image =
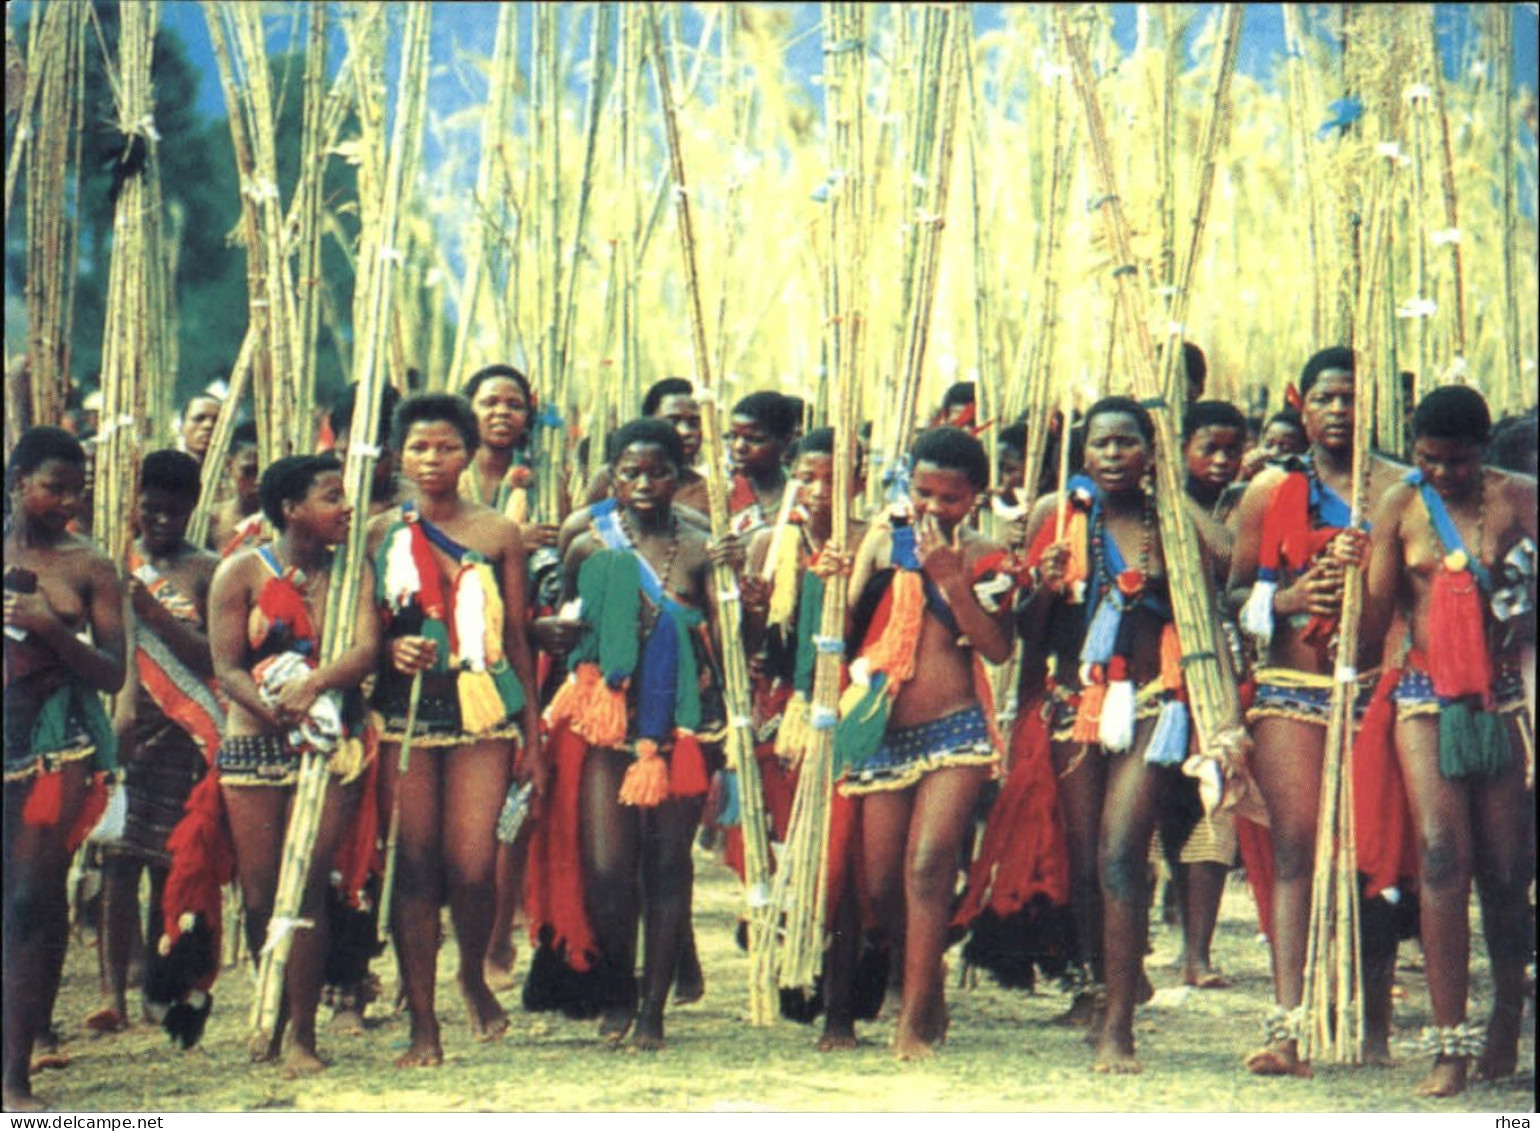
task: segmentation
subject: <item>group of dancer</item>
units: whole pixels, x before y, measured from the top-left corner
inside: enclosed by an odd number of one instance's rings
[[[106,1033],[129,1026],[128,971],[141,921],[140,872],[150,871],[144,1009],[185,1045],[203,1033],[221,958],[222,885],[237,884],[251,962],[280,931],[289,935],[281,1024],[249,1050],[297,1075],[322,1070],[315,1020],[324,996],[341,1018],[361,1019],[382,929],[391,936],[411,1037],[401,1067],[442,1062],[435,993],[442,905],[448,904],[466,1013],[477,1039],[496,1039],[510,1024],[496,993],[512,967],[516,919],[533,943],[522,1003],[598,1021],[601,1040],[663,1048],[665,1006],[704,992],[690,912],[697,840],[744,871],[736,774],[724,756],[727,727],[750,724],[772,838],[783,839],[810,734],[831,727],[838,779],[825,865],[829,940],[816,988],[782,997],[786,1012],[825,1018],[821,1049],[846,1048],[894,990],[898,1056],[928,1057],[947,1037],[944,954],[965,935],[964,959],[1020,986],[1042,973],[1066,979],[1099,1072],[1137,1072],[1132,1016],[1142,1000],[1154,858],[1169,863],[1189,985],[1223,987],[1209,950],[1225,880],[1240,854],[1271,946],[1277,1008],[1244,1065],[1256,1074],[1309,1075],[1299,1042],[1321,777],[1333,684],[1358,684],[1354,761],[1369,1058],[1388,1061],[1396,942],[1419,929],[1432,1003],[1426,1095],[1514,1071],[1533,935],[1532,705],[1536,480],[1491,461],[1492,419],[1475,389],[1447,385],[1428,394],[1409,417],[1409,465],[1373,456],[1363,524],[1352,520],[1355,375],[1351,350],[1323,349],[1305,364],[1289,408],[1261,422],[1203,394],[1203,355],[1189,346],[1182,452],[1203,577],[1171,577],[1155,500],[1156,430],[1144,404],[1109,395],[1076,420],[976,422],[970,386],[957,386],[902,458],[887,461],[883,505],[864,511],[867,452],[859,436],[848,545],[833,539],[835,437],[793,397],[760,391],[735,401],[729,419],[731,532],[712,538],[702,469],[702,409],[688,380],[664,379],[607,442],[604,470],[586,484],[533,452],[536,392],[514,367],[487,366],[457,394],[386,395],[367,499],[349,499],[342,479],[356,389],[325,420],[321,452],[259,464],[255,427],[237,426],[225,467],[206,466],[217,399],[190,401],[179,446],[143,458],[128,561],[111,562],[89,538],[87,451],[69,430],[33,427],[10,452],[5,543],[4,1107],[36,1109],[30,1068],[49,1032],[69,934],[66,872],[88,836],[103,859],[102,1004],[87,1026]],[[1209,586],[1251,736],[1248,752],[1200,788],[1171,586]],[[295,789],[308,758],[331,774],[296,914],[274,918]],[[1484,1027],[1468,1019],[1470,881],[1475,880],[1491,964],[1492,1013]],[[369,524],[354,608],[329,599],[334,559],[355,521]],[[1337,667],[1336,632],[1351,566],[1364,578],[1357,665]],[[753,718],[731,718],[719,672],[727,648],[748,652]],[[815,657],[834,650],[845,658],[838,712],[813,703]],[[187,540],[203,477],[226,481],[203,546]],[[850,610],[843,637],[820,634],[822,593],[846,585]],[[742,638],[722,638],[713,573],[729,571]],[[1021,482],[1028,439],[1051,447],[1040,485]]]

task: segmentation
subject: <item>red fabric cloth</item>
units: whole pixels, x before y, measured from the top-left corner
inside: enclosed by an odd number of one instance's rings
[[[1264,513],[1258,560],[1259,569],[1278,571],[1280,578],[1285,570],[1295,573],[1302,572],[1339,532],[1339,528],[1327,526],[1312,528],[1310,524],[1310,476],[1302,471],[1291,471],[1273,490]],[[1304,641],[1324,648],[1335,631],[1337,618],[1314,615],[1301,635]]]
[[[1433,578],[1428,609],[1428,638],[1437,642],[1437,647],[1425,656],[1419,656],[1418,666],[1430,675],[1436,693],[1443,699],[1458,699],[1475,695],[1490,705],[1494,680],[1493,666],[1487,643],[1486,620],[1486,601],[1474,576],[1469,569],[1452,570],[1441,564]]]
[[[1395,705],[1390,696],[1402,672],[1394,668],[1382,674],[1353,744],[1353,798],[1357,870],[1368,878],[1364,898],[1373,898],[1405,877],[1417,875],[1417,857],[1410,808],[1394,745]]]
[[[669,785],[670,797],[702,797],[709,789],[704,756],[697,738],[692,734],[676,733],[673,751],[670,757],[670,778]]]
[[[371,874],[383,874],[384,861],[380,840],[380,770],[378,752],[378,732],[369,727],[364,734],[367,761],[362,780],[362,794],[353,817],[334,858],[332,870],[341,876],[339,890],[348,906],[362,910],[362,897]]]
[[[82,845],[105,811],[108,797],[108,782],[106,774],[98,773],[92,775],[87,795],[66,840],[66,848],[71,854]]]
[[[755,745],[755,756],[759,772],[762,795],[772,840],[784,842],[789,826],[791,808],[797,787],[798,773],[786,767],[775,754],[775,744],[773,740]],[[743,833],[741,823],[725,829],[724,846],[724,861],[742,880],[746,879]]]
[[[580,833],[579,801],[583,764],[589,745],[563,724],[548,738],[546,749],[552,772],[542,812],[538,813],[531,831],[526,876],[525,909],[531,943],[538,947],[542,928],[550,927],[553,947],[565,946],[567,963],[578,972],[588,971],[599,950],[586,915]]]
[[[1273,933],[1273,896],[1275,885],[1275,870],[1269,828],[1244,817],[1236,817],[1236,829],[1241,858],[1256,905],[1261,931],[1271,940]]]
[[[971,867],[964,899],[953,919],[954,927],[966,927],[987,907],[1003,918],[1023,908],[1040,894],[1055,904],[1066,904],[1069,897],[1069,865],[1065,834],[1051,759],[1049,732],[1038,697],[1024,706],[1012,730],[1012,766],[1004,788],[991,811],[978,852]]]

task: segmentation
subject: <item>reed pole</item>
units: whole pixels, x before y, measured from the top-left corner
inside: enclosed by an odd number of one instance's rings
[[[407,5],[397,89],[401,92],[386,161],[385,175],[375,187],[380,194],[376,207],[360,210],[375,222],[364,227],[360,237],[375,253],[360,259],[372,265],[370,274],[359,281],[358,305],[365,317],[354,320],[359,342],[354,375],[360,386],[350,427],[350,442],[344,472],[345,487],[357,517],[350,527],[348,541],[333,554],[322,633],[321,663],[332,662],[352,644],[358,600],[372,600],[372,594],[361,593],[362,563],[365,558],[367,499],[378,451],[378,420],[385,382],[392,293],[391,273],[400,256],[395,247],[412,137],[420,135],[425,114],[431,5]],[[252,1047],[271,1047],[280,1020],[285,970],[295,930],[309,927],[300,917],[305,881],[309,873],[330,773],[326,757],[310,751],[304,755],[286,832],[273,915],[261,959],[251,1015]]]
[[[201,478],[199,498],[189,522],[185,537],[190,544],[201,547],[205,544],[212,515],[219,500],[223,481],[223,469],[228,453],[237,417],[249,383],[259,339],[254,327],[248,326],[230,376],[226,392],[204,460],[204,472]]]
[[[1463,254],[1458,191],[1441,48],[1437,34],[1435,11],[1431,5],[1425,9],[1427,49],[1431,57],[1430,80],[1439,132],[1440,177],[1445,228],[1432,238],[1436,247],[1440,243],[1447,248],[1448,268],[1450,274],[1449,295],[1453,315],[1449,322],[1449,340],[1444,352],[1451,370],[1463,369],[1464,360],[1468,355],[1467,320]]]
[[[307,7],[307,41],[303,89],[301,154],[301,173],[293,199],[298,249],[297,276],[295,282],[294,345],[297,352],[295,387],[301,430],[295,437],[301,451],[308,451],[313,429],[304,426],[306,413],[316,405],[316,364],[320,311],[322,210],[324,173],[327,146],[326,117],[328,38],[328,6],[323,3]]]
[[[736,577],[728,566],[718,565],[713,570],[726,690],[728,762],[738,776],[744,848],[751,984],[749,988],[751,1024],[769,1025],[775,1009],[773,970],[769,961],[773,944],[769,880],[770,868],[766,814],[754,751],[746,658],[740,643],[742,612]],[[648,4],[646,11],[654,74],[667,142],[696,371],[697,396],[701,402],[712,537],[721,540],[729,531],[721,422],[703,313],[689,195],[667,56],[656,5]]]
[[[1151,338],[1143,277],[1132,250],[1129,228],[1120,204],[1111,151],[1084,41],[1071,25],[1069,13],[1061,8],[1055,13],[1071,62],[1075,86],[1081,103],[1100,200],[1096,203],[1113,250],[1113,275],[1128,337],[1127,353],[1138,395],[1157,404],[1151,414],[1156,430],[1157,514],[1172,598],[1174,619],[1181,644],[1183,672],[1202,755],[1224,767],[1236,757],[1245,742],[1237,690],[1223,662],[1212,595],[1193,522],[1185,505],[1185,468],[1181,465],[1179,437],[1171,411],[1163,406],[1162,389]]]
[[[1504,379],[1496,407],[1500,412],[1521,408],[1523,338],[1518,295],[1516,174],[1514,156],[1516,141],[1513,83],[1513,8],[1507,4],[1490,9],[1487,16],[1495,22],[1497,62],[1497,81],[1500,86],[1497,97],[1499,162],[1502,203],[1501,275],[1503,294],[1502,312]]]

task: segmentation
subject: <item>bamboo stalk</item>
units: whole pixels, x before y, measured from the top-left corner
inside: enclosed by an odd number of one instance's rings
[[[1522,340],[1519,310],[1517,261],[1517,207],[1514,153],[1516,142],[1513,86],[1513,10],[1505,5],[1489,10],[1488,15],[1496,24],[1497,80],[1500,87],[1497,98],[1499,163],[1502,204],[1501,272],[1503,297],[1502,330],[1504,378],[1496,407],[1500,411],[1516,410],[1522,402]]]
[[[744,843],[751,978],[749,990],[751,1024],[769,1025],[774,1011],[773,972],[770,963],[773,925],[770,920],[768,834],[761,786],[753,746],[746,659],[740,645],[742,612],[737,584],[731,569],[724,565],[713,569],[726,689],[725,698],[728,717],[727,742],[729,767],[737,772]],[[702,308],[690,206],[675,106],[670,85],[668,64],[656,6],[648,4],[647,14],[654,74],[667,140],[696,371],[697,392],[702,408],[712,538],[720,539],[727,533],[728,519],[721,423]]]
[[[401,818],[401,796],[410,764],[410,754],[417,721],[422,690],[423,672],[419,669],[413,675],[410,687],[406,720],[398,755],[396,786],[392,794],[392,801],[384,852],[384,870],[382,879],[377,928],[379,941],[383,942],[392,931],[391,923]]]
[[[295,191],[293,203],[297,221],[298,263],[295,283],[294,346],[297,350],[295,391],[301,411],[316,404],[316,357],[321,308],[320,300],[323,176],[326,157],[325,112],[328,24],[326,3],[307,7],[307,42],[303,91],[301,158],[302,173]],[[294,437],[301,450],[309,450],[307,430]]]
[[[224,467],[240,407],[249,383],[259,339],[254,327],[248,326],[233,368],[204,460],[199,498],[187,528],[186,541],[195,546],[204,546],[222,485]]]
[[[1426,11],[1426,42],[1432,61],[1430,78],[1439,130],[1442,194],[1450,280],[1449,286],[1453,317],[1449,324],[1450,338],[1446,351],[1451,367],[1461,364],[1468,353],[1466,302],[1458,193],[1441,50],[1437,34],[1435,11],[1430,6]]]
[[[421,132],[426,94],[431,6],[410,4],[407,9],[398,82],[401,98],[390,141],[385,175],[375,188],[380,194],[375,209],[360,209],[378,225],[365,227],[360,240],[374,252],[361,261],[372,264],[372,274],[360,280],[359,304],[365,316],[354,322],[360,345],[355,357],[359,394],[355,402],[344,481],[357,518],[350,527],[348,540],[333,556],[321,647],[321,663],[332,662],[351,645],[357,601],[371,597],[361,593],[361,564],[365,554],[367,500],[377,454],[378,419],[385,381],[385,354],[391,318],[391,266],[400,256],[394,249],[411,148],[408,139]],[[294,930],[306,926],[298,917],[330,775],[325,756],[308,752],[303,759],[288,823],[269,937],[263,951],[251,1016],[253,1046],[270,1047],[280,1019],[285,970]]]
[[[830,417],[834,427],[833,494],[829,547],[842,551],[850,548],[849,501],[852,488],[856,397],[861,374],[861,341],[864,317],[866,223],[864,128],[866,34],[865,7],[857,2],[825,4],[825,87],[830,195],[828,206],[830,236],[825,283],[831,309],[827,327]],[[837,652],[817,650],[811,706],[811,743],[805,749],[778,882],[794,889],[775,900],[785,917],[784,949],[779,962],[779,985],[810,990],[819,972],[826,936],[829,829],[833,784],[833,726],[839,697],[843,659]],[[825,586],[818,634],[827,641],[843,638],[848,586],[836,575]]]
[[[1244,742],[1237,691],[1220,659],[1222,645],[1218,638],[1212,598],[1192,521],[1183,502],[1185,470],[1181,465],[1178,435],[1169,408],[1158,407],[1151,412],[1156,431],[1157,512],[1176,625],[1183,652],[1182,665],[1202,754],[1225,766]],[[1114,276],[1125,326],[1130,337],[1127,353],[1140,396],[1158,401],[1163,387],[1156,369],[1141,274],[1133,257],[1128,227],[1119,199],[1108,140],[1084,43],[1063,8],[1055,13],[1071,60],[1074,81],[1082,106],[1101,200],[1097,204],[1114,250]],[[1222,129],[1211,123],[1209,137],[1222,137]],[[1216,115],[1225,109],[1224,103],[1215,101]],[[1189,250],[1188,260],[1196,260],[1196,250]]]

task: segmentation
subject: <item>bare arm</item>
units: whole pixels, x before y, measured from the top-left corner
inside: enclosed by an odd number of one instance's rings
[[[94,553],[87,569],[86,609],[94,644],[83,641],[55,614],[39,594],[30,595],[41,607],[38,615],[27,626],[58,656],[62,665],[93,690],[111,694],[121,690],[126,676],[126,637],[124,612],[125,594],[116,569],[105,557]],[[7,603],[11,603],[12,595],[7,593]]]
[[[980,538],[963,547],[960,531],[955,531],[951,542],[943,538],[933,521],[922,523],[919,550],[922,567],[943,593],[956,619],[960,632],[966,636],[975,650],[992,663],[1003,663],[1010,658],[1012,643],[1009,605],[1003,602],[995,613],[988,612],[979,603],[972,584],[971,561],[1002,548],[997,543]]]
[[[1264,470],[1248,486],[1230,519],[1233,535],[1228,584],[1228,600],[1232,611],[1238,611],[1244,606],[1257,577],[1263,518],[1272,491],[1281,480],[1281,475],[1275,471]]]
[[[248,551],[224,561],[214,575],[209,595],[209,636],[214,672],[224,693],[269,729],[277,729],[281,725],[276,714],[262,699],[249,671],[245,669],[247,654],[247,623],[249,612],[247,571],[254,558]]]
[[[1190,498],[1184,496],[1183,502],[1194,523],[1206,572],[1209,577],[1217,576],[1228,577],[1233,553],[1234,538],[1230,531]]]
[[[534,782],[537,793],[543,795],[545,787],[545,767],[539,732],[539,709],[534,660],[528,633],[527,578],[525,547],[518,527],[511,522],[506,524],[500,563],[500,580],[504,604],[504,650],[510,665],[525,689],[521,723],[524,733],[523,764]]]
[[[332,690],[346,691],[357,687],[377,667],[381,640],[380,619],[374,605],[375,578],[372,564],[366,557],[359,563],[360,577],[355,603],[352,610],[353,624],[349,646],[335,660],[318,668],[313,677],[317,692]]]

